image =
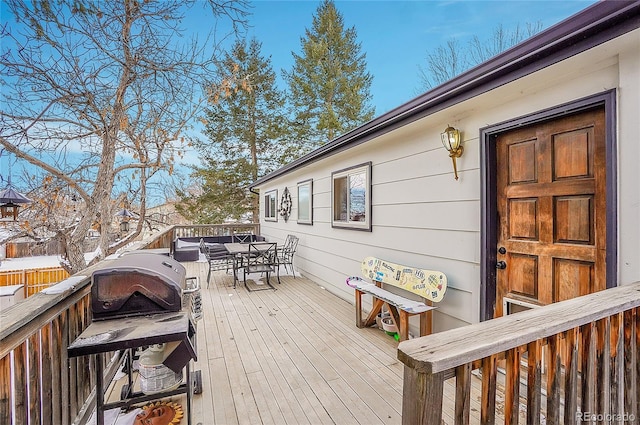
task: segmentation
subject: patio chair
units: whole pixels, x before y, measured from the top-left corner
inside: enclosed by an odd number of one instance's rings
[[[204,245],[204,253],[206,258],[209,265],[209,269],[207,277],[207,289],[210,283],[210,279],[212,271],[217,271],[224,270],[227,272],[230,270],[234,270],[234,260],[233,256],[229,255],[226,251],[222,252],[218,250],[213,250],[208,246]],[[235,279],[234,284],[235,286]]]
[[[281,256],[280,255],[284,249],[290,245],[293,238],[295,238],[297,237],[291,234],[288,234],[285,239],[284,243],[281,246],[277,248],[277,252],[279,256]]]
[[[252,291],[247,285],[246,278],[247,274],[252,273],[262,273],[266,275],[266,284],[272,289],[277,289],[270,284],[270,274],[275,271],[277,274],[278,283],[280,283],[276,243],[268,243],[262,242],[260,243],[251,243],[249,246],[248,254],[244,260],[243,271],[244,283],[247,290]]]
[[[291,266],[291,272],[295,279],[295,273],[293,265],[294,256],[296,251],[299,239],[293,235],[288,235],[282,248],[278,252],[278,269],[280,265],[284,265],[286,271],[288,272],[287,264]]]

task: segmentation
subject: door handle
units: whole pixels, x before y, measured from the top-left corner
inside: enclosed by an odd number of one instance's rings
[[[500,247],[498,250],[499,253],[502,254],[506,254],[506,252],[507,252],[505,247]]]
[[[507,265],[505,261],[498,261],[496,264],[496,268],[499,269],[506,269]]]

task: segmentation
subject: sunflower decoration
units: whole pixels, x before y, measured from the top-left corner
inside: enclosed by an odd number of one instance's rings
[[[148,405],[141,407],[144,411],[137,415],[133,425],[170,425],[179,423],[184,415],[184,413],[180,404],[167,401],[160,401],[156,402],[152,402]]]

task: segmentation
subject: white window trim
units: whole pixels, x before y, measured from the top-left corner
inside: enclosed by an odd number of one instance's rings
[[[264,220],[269,221],[278,222],[278,193],[277,189],[273,189],[275,190],[266,191],[263,198],[264,202]],[[270,201],[273,197],[275,200],[273,211],[270,211],[269,204],[271,204],[267,202],[267,197]],[[266,214],[271,213],[268,215]]]
[[[297,223],[300,224],[313,225],[313,182],[312,178],[307,180],[303,181],[297,183],[297,190],[298,210],[297,208],[298,214]],[[309,188],[309,192],[308,207],[309,215],[308,219],[300,219],[300,188],[305,186]]]
[[[372,163],[368,162],[331,173],[331,219],[332,227],[367,231],[372,231],[372,192],[371,175]],[[334,208],[335,204],[334,195],[335,197],[334,189],[335,185],[334,183],[337,178],[342,178],[354,174],[362,173],[363,171],[366,177],[365,188],[365,221],[351,221],[348,219],[345,221],[335,219]],[[347,212],[347,217],[349,217],[349,212]]]

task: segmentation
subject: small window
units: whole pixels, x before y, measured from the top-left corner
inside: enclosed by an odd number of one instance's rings
[[[367,163],[358,166],[332,173],[332,226],[365,230],[371,231],[371,163]]]
[[[313,224],[313,185],[312,180],[306,180],[298,183],[297,187],[298,193],[298,224]]]
[[[264,216],[265,220],[270,221],[277,221],[277,190],[271,190],[273,191],[266,192],[264,198]]]

